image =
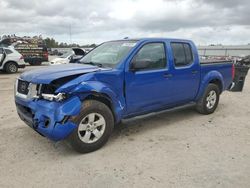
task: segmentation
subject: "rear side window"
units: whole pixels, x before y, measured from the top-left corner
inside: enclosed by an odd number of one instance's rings
[[[191,64],[193,61],[193,56],[191,48],[189,44],[183,44],[186,57],[186,60],[187,64]]]
[[[175,67],[179,67],[186,66],[192,63],[193,61],[193,56],[191,48],[189,44],[185,43],[171,43],[171,47],[173,52],[174,60]]]
[[[8,49],[5,49],[6,54],[9,54],[14,53],[10,50]]]

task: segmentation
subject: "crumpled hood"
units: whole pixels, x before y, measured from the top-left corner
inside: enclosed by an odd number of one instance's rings
[[[54,80],[65,77],[74,75],[78,75],[87,73],[94,72],[99,70],[103,70],[103,69],[97,66],[88,65],[78,64],[63,64],[65,65],[60,65],[50,66],[45,68],[41,68],[29,71],[27,71],[22,74],[21,74],[20,78],[26,81],[34,83],[48,84]]]

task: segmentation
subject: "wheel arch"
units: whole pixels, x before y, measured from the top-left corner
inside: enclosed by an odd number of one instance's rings
[[[221,73],[217,71],[210,71],[210,72],[206,74],[203,78],[200,83],[200,87],[197,95],[195,99],[197,101],[202,97],[205,91],[208,86],[208,85],[212,83],[217,85],[219,87],[220,93],[222,93],[224,89],[224,86],[223,77]]]
[[[4,69],[5,69],[7,64],[12,63],[16,64],[17,68],[18,67],[18,63],[16,61],[12,60],[9,60],[5,62],[4,65]]]
[[[116,116],[114,110],[114,105],[111,98],[106,94],[104,93],[92,92],[88,94],[84,99],[85,100],[94,100],[104,103],[111,111],[114,117],[116,123]]]
[[[220,93],[221,94],[223,90],[223,85],[221,81],[222,80],[220,80],[216,78],[216,79],[211,80],[209,83],[210,84],[214,84],[218,86]]]
[[[76,95],[80,97],[81,101],[83,101],[87,99],[94,98],[94,99],[104,103],[105,104],[111,109],[114,115],[116,122],[118,122],[122,119],[125,109],[125,98],[121,95],[118,94],[123,92],[119,91],[118,91],[111,86],[103,82],[93,80],[89,81],[83,81],[79,83],[80,76],[77,81],[77,79],[76,79],[69,82],[58,88],[56,92],[69,92],[74,95]]]
[[[7,65],[11,63],[15,64],[16,68],[17,68],[16,73],[18,70],[18,63],[16,61],[12,60],[9,60],[5,62],[3,66],[3,70],[8,73],[12,73],[7,70]]]
[[[79,85],[71,92],[80,94],[82,96],[81,99],[84,103],[84,100],[89,99],[91,98],[99,101],[102,102],[108,106],[111,110],[114,116],[115,122],[119,122],[122,118],[125,108],[125,100],[123,96],[117,95],[117,91],[116,91],[104,83],[100,82],[92,81],[91,82],[87,82],[84,84]]]

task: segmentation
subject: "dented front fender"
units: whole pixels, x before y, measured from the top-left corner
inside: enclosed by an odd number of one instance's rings
[[[102,82],[96,81],[89,81],[87,82],[83,82],[76,87],[72,90],[73,93],[77,93],[84,94],[84,97],[86,97],[89,95],[94,94],[96,94],[102,96],[109,99],[109,100],[112,104],[112,109],[115,116],[116,123],[117,122],[119,122],[122,118],[123,114],[125,111],[125,98],[121,95],[117,95],[122,93],[121,91],[117,91],[109,85]],[[83,97],[83,102],[84,100],[84,98]]]

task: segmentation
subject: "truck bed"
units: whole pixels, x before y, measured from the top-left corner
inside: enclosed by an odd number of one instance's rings
[[[231,63],[229,64],[234,63],[232,61],[228,60],[222,60],[211,59],[207,60],[200,60],[200,64],[202,65],[203,64],[218,64]]]
[[[222,77],[223,82],[223,86],[222,90],[226,90],[228,88],[232,81],[232,66],[233,62],[232,61],[224,60],[216,60],[210,59],[212,60],[204,60],[200,61],[201,75],[201,79],[202,79],[209,74],[213,75],[213,71],[214,73],[215,71],[220,73]]]

